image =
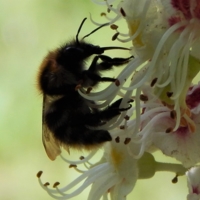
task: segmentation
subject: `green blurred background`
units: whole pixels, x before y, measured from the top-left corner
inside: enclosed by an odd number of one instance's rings
[[[100,12],[105,11],[105,7],[98,7],[88,0],[4,0],[0,0],[0,133],[1,137],[0,150],[0,200],[21,200],[52,199],[48,195],[39,185],[37,181],[36,174],[40,169],[44,171],[42,178],[44,182],[48,181],[53,184],[56,181],[60,181],[62,186],[68,183],[80,174],[71,169],[59,158],[53,162],[48,159],[44,150],[41,139],[41,122],[42,98],[36,88],[36,76],[38,68],[44,56],[50,50],[55,48],[75,35],[79,25],[83,18],[89,16],[90,11],[95,19],[100,22],[105,22],[100,17]],[[174,200],[184,200],[187,193],[185,178],[180,178],[178,183],[174,185],[170,182],[175,174],[163,174],[159,173],[152,180],[146,180],[138,181],[136,188],[127,199],[138,199],[147,200],[151,199]],[[102,46],[117,45],[117,42],[112,42],[111,39],[113,32],[105,28],[90,37],[90,41]],[[88,19],[82,30],[82,37],[96,27],[89,20]],[[85,191],[81,196],[72,199],[86,199],[88,191]],[[128,52],[122,52],[120,56],[127,57]]]

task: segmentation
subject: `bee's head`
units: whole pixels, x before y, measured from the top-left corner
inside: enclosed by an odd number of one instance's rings
[[[59,57],[61,57],[67,61],[73,60],[71,61],[77,62],[86,59],[88,57],[89,57],[94,54],[101,54],[105,51],[99,47],[89,43],[82,41],[77,44],[76,42],[75,42],[71,44],[67,44],[64,46],[60,48],[60,52]]]
[[[77,32],[75,40],[74,40],[70,43],[68,43],[64,46],[60,48],[59,60],[61,64],[65,64],[70,61],[77,62],[81,61],[94,54],[100,54],[105,53],[103,52],[107,50],[118,49],[122,49],[129,50],[129,49],[121,47],[102,47],[94,45],[90,43],[84,41],[84,39],[92,34],[101,28],[105,26],[109,25],[109,23],[102,24],[102,25],[92,31],[88,34],[84,36],[80,41],[79,38],[79,34],[83,25],[87,18],[84,18],[79,27]]]

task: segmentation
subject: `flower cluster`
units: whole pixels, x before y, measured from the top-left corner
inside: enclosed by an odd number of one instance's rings
[[[121,72],[117,78],[120,84],[119,86],[112,84],[101,92],[96,93],[84,94],[82,88],[78,91],[83,97],[94,101],[104,101],[99,107],[107,105],[118,95],[124,98],[120,107],[127,107],[127,103],[130,99],[134,100],[133,108],[123,113],[117,118],[100,127],[109,131],[113,140],[104,145],[104,153],[101,159],[95,164],[90,164],[85,172],[66,187],[59,189],[58,184],[54,184],[54,188],[50,189],[48,185],[41,182],[41,173],[37,174],[41,185],[50,195],[56,199],[68,199],[77,195],[87,187],[92,186],[88,198],[90,200],[108,199],[108,194],[112,200],[123,200],[133,189],[138,178],[152,178],[156,171],[169,171],[175,173],[176,178],[182,175],[187,175],[189,192],[187,200],[200,199],[200,168],[198,165],[200,158],[200,84],[194,81],[200,69],[200,55],[199,51],[200,39],[200,0],[125,0],[118,2],[114,0],[111,1],[107,0],[103,1],[93,0],[94,3],[105,6],[108,12],[102,14],[111,27],[116,32],[112,39],[132,45],[130,52],[134,57]],[[174,158],[180,162],[180,164],[159,163],[154,160],[153,153],[155,150],[160,151],[167,156]],[[95,154],[96,150],[80,161],[75,162],[64,160],[73,165],[77,171],[78,169],[77,165],[81,163],[89,163],[89,159]],[[127,24],[127,32],[121,32],[120,28],[117,24],[120,20]],[[67,191],[83,180],[85,180],[81,186],[72,193],[67,193]],[[91,21],[95,24],[101,26],[91,16]],[[112,18],[108,15],[112,13]]]

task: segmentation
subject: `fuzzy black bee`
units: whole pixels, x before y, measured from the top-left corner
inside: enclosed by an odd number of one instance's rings
[[[103,54],[105,50],[116,49],[128,49],[121,47],[101,47],[85,42],[84,39],[102,27],[109,24],[105,24],[97,28],[87,35],[81,40],[79,42],[78,35],[86,19],[86,17],[82,22],[78,30],[75,40],[68,43],[53,51],[49,52],[41,64],[38,75],[38,86],[43,95],[43,134],[42,138],[45,149],[48,156],[53,161],[61,152],[60,147],[63,146],[68,152],[70,147],[78,149],[90,149],[98,147],[103,143],[112,139],[108,131],[104,130],[92,130],[87,127],[95,127],[100,126],[109,120],[118,115],[123,111],[127,110],[131,107],[125,108],[119,108],[121,101],[121,99],[115,102],[107,108],[103,110],[99,110],[90,106],[96,103],[85,99],[79,94],[77,90],[80,86],[88,88],[89,87],[95,86],[100,82],[115,82],[117,79],[106,77],[101,77],[99,71],[104,70],[108,70],[112,68],[112,66],[119,66],[128,62],[132,58],[111,58],[102,54]],[[96,54],[88,69],[85,69],[85,60],[94,54]],[[99,59],[102,62],[98,62]]]

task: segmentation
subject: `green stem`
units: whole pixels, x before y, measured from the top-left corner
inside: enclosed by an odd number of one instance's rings
[[[154,157],[152,154],[145,152],[144,154],[138,161],[139,177],[137,178],[141,179],[145,179],[152,178],[155,174],[157,172],[161,172],[159,171],[166,172],[170,172],[174,173],[178,176],[181,176],[185,174],[187,170],[186,168],[185,168],[180,164],[167,163],[159,162],[155,161]]]
[[[186,174],[184,173],[188,170],[185,168],[180,164],[164,163],[160,162],[156,162],[155,169],[157,172],[160,171],[174,172],[176,175],[181,176]]]

